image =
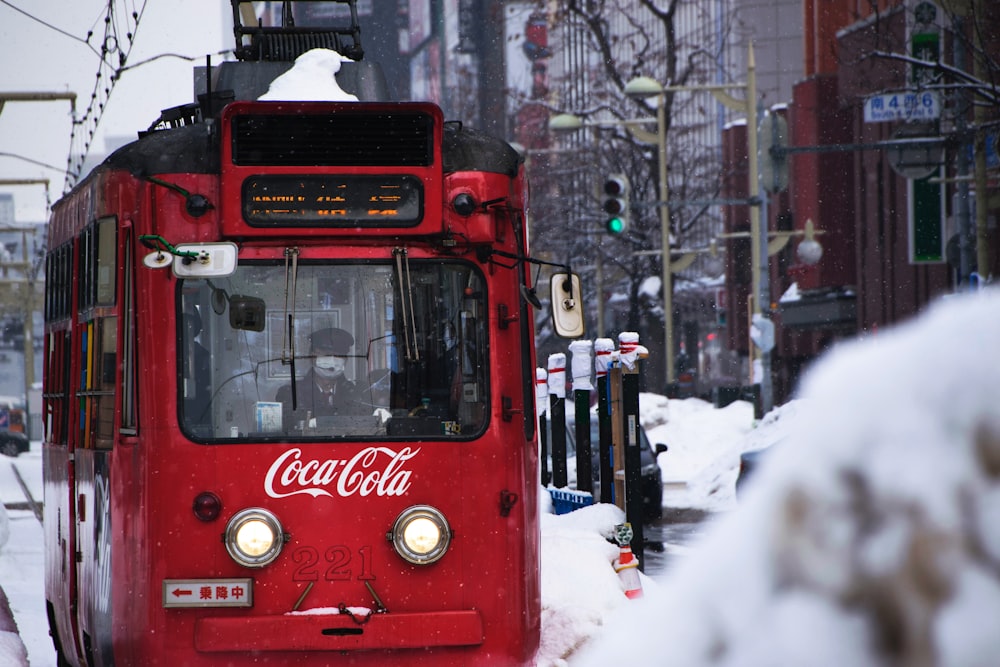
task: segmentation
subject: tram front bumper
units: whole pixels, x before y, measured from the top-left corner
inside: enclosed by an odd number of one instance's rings
[[[263,651],[331,651],[389,649],[411,649],[433,647],[478,645],[484,642],[483,624],[479,613],[476,609],[427,613],[396,613],[370,614],[365,621],[346,614],[294,614],[246,617],[210,617],[196,620],[194,642],[196,650],[204,652]]]

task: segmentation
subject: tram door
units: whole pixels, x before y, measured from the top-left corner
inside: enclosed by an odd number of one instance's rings
[[[118,351],[117,270],[118,266],[116,222],[114,218],[105,218],[88,227],[81,236],[78,322],[75,326],[74,343],[79,362],[79,372],[76,381],[77,407],[74,461],[75,475],[73,503],[76,515],[78,621],[84,651],[89,661],[107,664],[112,660],[111,641],[111,587],[112,577],[111,472],[116,430],[116,387],[118,383]]]

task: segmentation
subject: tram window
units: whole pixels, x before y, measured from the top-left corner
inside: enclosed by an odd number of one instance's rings
[[[70,314],[70,306],[73,284],[72,255],[72,243],[68,243],[50,252],[47,258],[46,269],[45,320],[50,322],[68,318]]]
[[[178,281],[178,412],[182,429],[195,441],[210,442],[287,439],[388,439],[467,438],[483,432],[488,413],[487,339],[485,329],[485,285],[478,269],[461,261],[411,261],[403,263],[300,262],[290,285],[286,309],[286,264],[242,262],[234,275],[222,279]],[[250,297],[263,303],[263,320],[254,327],[237,326],[243,316],[233,317],[234,295],[238,310]],[[196,313],[200,327],[186,325]]]
[[[94,306],[113,305],[115,297],[116,255],[116,222],[114,218],[103,218],[85,230],[81,236],[80,246],[82,274],[80,281],[80,309],[85,310]]]
[[[68,400],[69,350],[66,332],[56,331],[45,335],[45,343],[47,347],[46,364],[44,375],[44,420],[45,440],[50,443],[67,445]]]
[[[97,335],[94,347],[94,380],[93,389],[95,405],[95,446],[99,448],[110,448],[113,441],[114,431],[114,416],[115,408],[114,399],[115,375],[117,368],[117,317],[108,317],[100,320],[96,328]]]
[[[103,219],[98,222],[98,228],[96,252],[96,301],[97,305],[108,305],[113,304],[115,299],[116,253],[116,221],[112,219]]]
[[[80,443],[87,448],[111,448],[114,435],[114,417],[115,375],[117,368],[116,348],[117,344],[117,317],[106,317],[89,322],[84,333],[80,338],[81,358],[85,365],[79,393],[81,399],[79,427],[81,431]]]

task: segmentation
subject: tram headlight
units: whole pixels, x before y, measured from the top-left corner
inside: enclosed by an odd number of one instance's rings
[[[253,568],[262,567],[274,561],[280,553],[284,544],[284,532],[280,522],[274,514],[262,508],[248,508],[237,513],[228,521],[225,533],[225,542],[228,553],[240,565]]]
[[[425,565],[433,563],[441,559],[448,549],[452,535],[450,527],[443,514],[435,508],[427,505],[417,505],[404,510],[397,518],[388,536],[395,550],[404,560],[417,565]]]

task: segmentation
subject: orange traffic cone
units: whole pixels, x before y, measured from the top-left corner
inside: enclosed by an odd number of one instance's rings
[[[634,556],[630,546],[627,544],[620,545],[620,554],[618,559],[614,561],[614,568],[620,579],[623,586],[626,597],[632,599],[642,597],[643,593],[638,568],[638,561]]]

